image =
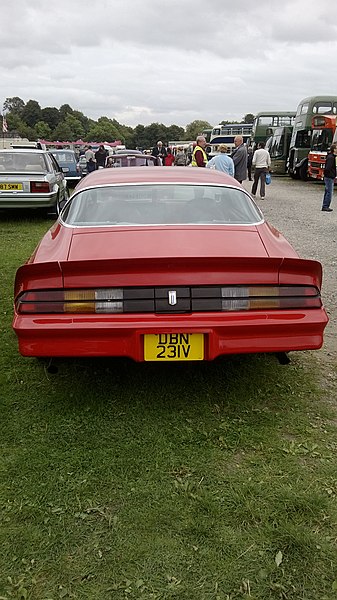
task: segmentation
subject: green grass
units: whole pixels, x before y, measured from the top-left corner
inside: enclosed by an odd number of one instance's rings
[[[13,599],[52,600],[67,598],[98,600],[269,600],[334,600],[337,596],[337,449],[335,416],[324,401],[313,353],[294,354],[290,366],[279,366],[273,356],[234,357],[208,364],[135,364],[122,360],[57,360],[58,373],[52,374],[37,360],[20,357],[11,327],[13,281],[16,268],[25,260],[51,222],[35,217],[2,219],[1,260],[2,293],[1,318],[0,523],[0,598]]]

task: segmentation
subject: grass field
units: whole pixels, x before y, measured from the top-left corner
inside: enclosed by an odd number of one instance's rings
[[[267,600],[335,600],[337,596],[337,458],[336,419],[321,390],[314,352],[296,354],[289,366],[280,366],[273,356],[234,357],[208,364],[137,364],[115,360],[58,360],[58,372],[51,375],[42,363],[19,356],[11,328],[13,280],[16,268],[28,257],[50,222],[35,215],[25,218],[1,217],[1,299],[0,542],[0,600],[57,600],[61,598],[100,600]]]

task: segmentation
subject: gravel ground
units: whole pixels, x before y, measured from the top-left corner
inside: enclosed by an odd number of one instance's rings
[[[337,253],[337,188],[331,206],[335,211],[330,213],[321,211],[324,186],[321,182],[305,182],[293,180],[289,177],[273,176],[271,185],[266,186],[266,197],[263,201],[257,195],[257,202],[269,222],[282,232],[302,258],[310,258],[320,261],[323,266],[323,282],[322,295],[324,304],[330,320],[325,332],[325,338],[323,348],[313,353],[321,365],[323,382],[329,388],[337,386],[336,374],[337,358]],[[251,191],[251,184],[248,180],[243,184],[247,190]]]

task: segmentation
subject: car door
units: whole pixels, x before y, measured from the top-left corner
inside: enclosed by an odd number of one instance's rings
[[[53,176],[53,184],[59,185],[58,186],[60,190],[60,199],[66,196],[66,181],[62,170],[59,166],[54,156],[50,153],[48,153],[52,166]]]

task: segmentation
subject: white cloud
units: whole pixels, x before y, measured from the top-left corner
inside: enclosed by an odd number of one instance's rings
[[[337,4],[329,0],[321,0],[319,4],[312,0],[263,0],[253,3],[248,0],[207,0],[172,0],[165,2],[150,0],[102,0],[98,3],[91,0],[60,0],[56,3],[47,3],[43,0],[15,0],[2,11],[0,47],[3,58],[0,68],[1,91],[0,106],[6,97],[19,96],[25,101],[36,99],[42,106],[59,106],[66,103],[94,119],[105,115],[132,126],[154,122],[184,125],[196,119],[205,119],[214,124],[223,119],[241,119],[244,113],[270,109],[295,110],[300,99],[310,95],[335,93],[337,40],[336,31]]]

